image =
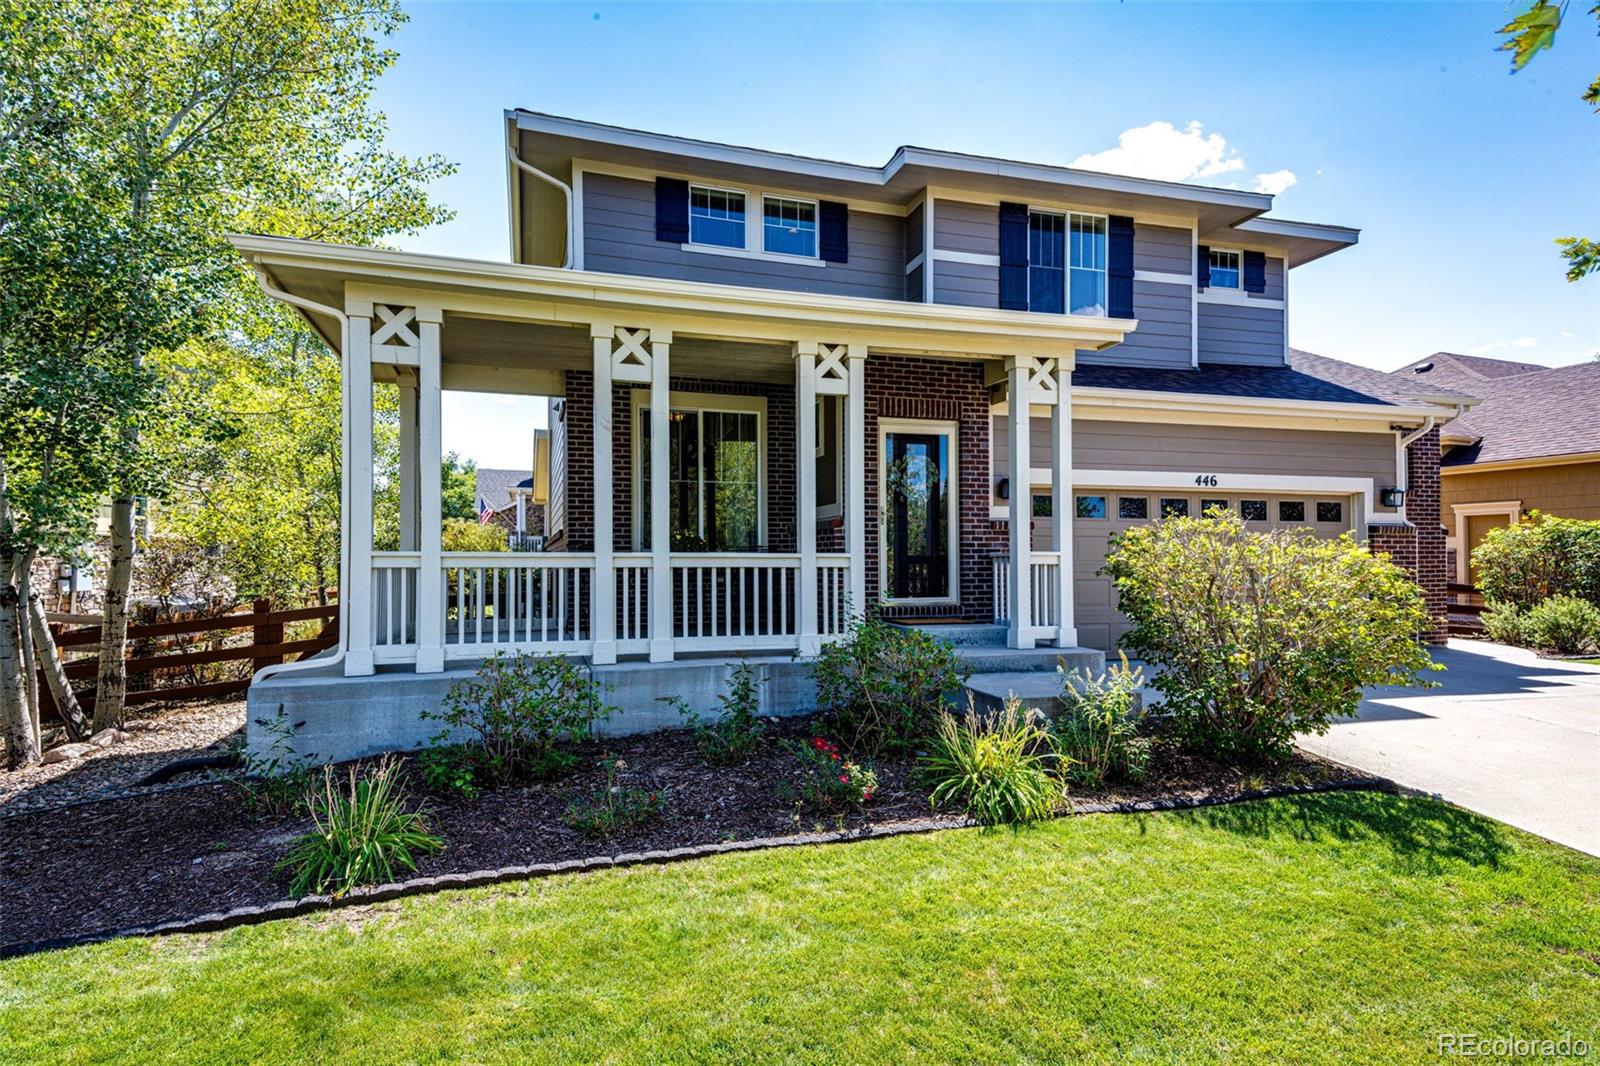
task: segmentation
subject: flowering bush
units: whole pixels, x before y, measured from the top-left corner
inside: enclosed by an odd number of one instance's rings
[[[799,798],[805,805],[824,812],[836,814],[859,808],[871,799],[876,792],[878,781],[874,771],[845,757],[833,742],[819,736],[805,743],[794,745],[802,766],[802,777],[799,789]]]
[[[589,836],[604,838],[660,817],[665,805],[665,798],[660,790],[623,786],[620,775],[628,768],[624,759],[607,756],[602,762],[605,778],[605,787],[599,794],[584,801],[573,801],[568,807],[563,819],[569,826]]]

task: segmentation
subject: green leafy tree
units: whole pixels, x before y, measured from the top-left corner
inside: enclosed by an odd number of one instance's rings
[[[123,312],[114,349],[125,368],[147,387],[111,421],[118,443],[108,468],[112,499],[111,546],[95,724],[120,720],[135,497],[168,492],[151,430],[172,421],[163,414],[161,378],[150,375],[152,358],[229,321],[228,309],[246,301],[241,268],[221,235],[238,230],[348,241],[415,229],[444,217],[425,195],[426,184],[448,168],[439,160],[399,157],[383,149],[384,119],[369,103],[374,81],[395,58],[378,43],[404,19],[396,0],[0,0],[0,32],[23,53],[6,60],[0,117],[23,131],[5,144],[32,144],[46,175],[86,172],[95,183],[94,211],[58,215],[61,225],[84,229],[120,252],[113,306]]]
[[[1170,518],[1117,536],[1104,570],[1115,580],[1121,610],[1134,626],[1123,641],[1131,651],[1164,669],[1150,684],[1163,693],[1180,738],[1192,747],[1232,762],[1254,763],[1286,756],[1296,732],[1325,732],[1334,717],[1354,712],[1365,685],[1414,685],[1434,666],[1418,638],[1430,624],[1421,592],[1406,573],[1386,557],[1372,554],[1348,535],[1325,541],[1306,528],[1249,532],[1238,515],[1216,513],[1204,518]]]
[[[444,519],[454,518],[478,521],[476,467],[474,460],[464,459],[454,452],[445,454],[442,462],[441,497],[441,514]]]
[[[1568,2],[1553,4],[1546,0],[1536,0],[1497,32],[1506,37],[1499,49],[1512,53],[1512,72],[1521,71],[1539,52],[1551,48],[1570,6]],[[1556,241],[1567,264],[1567,279],[1575,282],[1590,274],[1600,270],[1600,242],[1588,238],[1562,237]],[[1600,112],[1600,76],[1596,76],[1581,96],[1583,101]],[[1588,13],[1600,20],[1600,3],[1589,9]]]

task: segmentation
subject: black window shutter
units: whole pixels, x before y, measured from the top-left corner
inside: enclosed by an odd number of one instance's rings
[[[1108,250],[1107,263],[1108,285],[1108,316],[1120,318],[1133,318],[1134,222],[1130,216],[1110,216],[1108,230]]]
[[[1210,285],[1210,272],[1209,259],[1210,251],[1209,246],[1201,245],[1197,249],[1196,274],[1196,284],[1198,289],[1203,290]]]
[[[1260,252],[1247,251],[1243,252],[1243,287],[1247,293],[1264,293],[1266,288],[1265,271],[1265,254]]]
[[[656,240],[683,244],[689,240],[689,208],[688,183],[680,179],[656,177]]]
[[[819,253],[822,260],[827,262],[844,263],[848,261],[848,208],[845,203],[822,201],[819,205]]]
[[[1028,266],[1029,262],[1028,241],[1028,206],[1023,204],[1001,202],[999,210],[999,256],[1000,260],[999,305],[1001,309],[1028,310]]]

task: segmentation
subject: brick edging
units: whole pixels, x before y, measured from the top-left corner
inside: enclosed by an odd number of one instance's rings
[[[419,878],[351,890],[342,896],[313,895],[146,925],[104,930],[31,942],[0,945],[0,960],[124,938],[219,931],[308,914],[438,892],[603,869],[672,863],[723,854],[823,844],[844,843],[967,828],[980,828],[979,823],[965,816],[934,816],[857,829],[798,834],[533,864]],[[1062,818],[1090,814],[1150,813],[1204,808],[1267,799],[1322,793],[1371,790],[1401,794],[1416,794],[1383,777],[1364,776],[1333,782],[1256,789],[1234,794],[1075,805],[1055,817]]]

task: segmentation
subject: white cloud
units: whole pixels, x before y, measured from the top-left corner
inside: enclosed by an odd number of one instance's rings
[[[1125,130],[1118,137],[1118,146],[1098,152],[1081,155],[1072,161],[1072,167],[1160,180],[1188,182],[1210,179],[1247,170],[1245,161],[1220,133],[1206,133],[1200,121],[1190,121],[1181,129],[1166,121],[1154,121],[1146,125]],[[1256,191],[1276,195],[1296,184],[1298,176],[1288,168],[1255,174],[1251,187]],[[1227,187],[1237,187],[1236,182],[1229,182]]]
[[[1536,347],[1539,342],[1537,337],[1529,336],[1524,336],[1512,340],[1493,342],[1481,345],[1468,349],[1468,354],[1475,356],[1485,356],[1502,349],[1530,349]]]
[[[1292,170],[1282,169],[1256,175],[1253,186],[1255,191],[1276,196],[1297,183],[1297,177]]]
[[[1161,180],[1186,181],[1244,170],[1244,160],[1228,149],[1226,139],[1219,134],[1204,134],[1202,122],[1191,121],[1180,131],[1171,122],[1155,121],[1145,126],[1125,130],[1119,135],[1117,147],[1079,156],[1071,162],[1071,167]]]

